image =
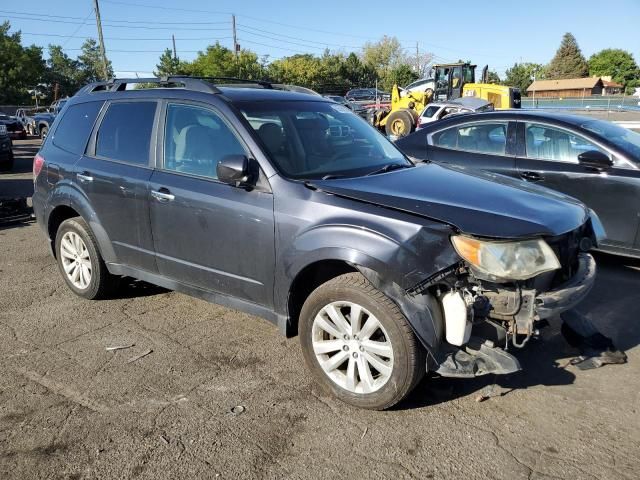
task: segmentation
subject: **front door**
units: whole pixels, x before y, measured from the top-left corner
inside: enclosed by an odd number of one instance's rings
[[[74,166],[77,184],[89,199],[97,217],[89,219],[92,228],[103,228],[111,242],[118,263],[152,272],[157,271],[150,228],[147,183],[151,175],[150,158],[152,146],[151,138],[158,105],[157,101],[115,101],[108,105],[91,140],[86,153]]]
[[[578,161],[578,154],[591,150],[598,150],[612,157],[613,156],[589,140],[569,130],[547,124],[522,122],[520,126],[520,140],[524,147],[516,160],[519,175],[524,179],[566,194],[580,200],[597,213],[605,229],[607,239],[602,243],[619,248],[634,248],[639,225],[640,171],[630,168],[624,162],[613,157],[614,165],[605,171],[600,171],[583,166]]]
[[[269,307],[273,305],[274,229],[273,195],[263,190],[239,188],[217,181],[216,163],[226,155],[238,154],[250,156],[248,149],[221,113],[208,106],[177,102],[167,104],[162,153],[151,179],[150,204],[151,223],[158,267],[161,274],[189,285],[239,298]]]

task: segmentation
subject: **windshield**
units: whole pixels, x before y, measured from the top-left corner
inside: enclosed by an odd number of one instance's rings
[[[375,172],[390,164],[402,166],[412,166],[411,162],[387,139],[348,108],[331,102],[281,101],[277,102],[239,102],[237,105],[263,142],[266,151],[279,170],[289,177],[297,179],[313,179],[360,176]]]
[[[633,131],[608,122],[597,120],[592,120],[582,124],[581,127],[600,136],[614,144],[632,156],[635,163],[640,163],[640,134]]]

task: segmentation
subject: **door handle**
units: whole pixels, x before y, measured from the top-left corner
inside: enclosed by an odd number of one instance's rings
[[[524,171],[520,173],[520,177],[525,180],[527,181],[531,181],[535,182],[538,181],[543,180],[543,176],[535,172],[528,171]]]
[[[89,175],[88,172],[84,172],[82,173],[78,173],[76,176],[78,180],[84,183],[92,182],[93,180],[93,176]]]
[[[175,200],[175,196],[169,192],[169,190],[165,188],[161,188],[161,189],[157,191],[155,190],[151,190],[151,196],[157,200],[161,202],[167,202]]]

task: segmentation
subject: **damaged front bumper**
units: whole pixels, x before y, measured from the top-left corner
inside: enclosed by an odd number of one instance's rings
[[[595,282],[596,274],[596,263],[592,255],[583,252],[579,257],[578,269],[575,275],[568,281],[556,288],[550,291],[538,294],[535,300],[535,311],[539,318],[543,319],[555,316],[574,307],[582,301],[588,294],[591,290]]]
[[[497,285],[485,290],[481,287],[476,290],[478,294],[486,298],[491,305],[489,313],[485,318],[474,318],[473,307],[469,309],[468,326],[471,330],[467,342],[448,346],[448,351],[436,370],[440,375],[452,377],[469,377],[490,374],[503,374],[512,373],[521,369],[517,359],[507,352],[510,337],[514,347],[523,347],[531,337],[537,333],[534,327],[536,321],[553,317],[573,308],[583,300],[591,290],[595,282],[596,272],[595,260],[589,253],[580,253],[578,259],[575,274],[567,281],[550,290],[539,292],[534,288],[509,287]]]

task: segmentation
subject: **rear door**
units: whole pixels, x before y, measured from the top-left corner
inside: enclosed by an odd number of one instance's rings
[[[159,106],[158,102],[151,100],[125,100],[110,102],[103,110],[86,152],[75,166],[76,183],[88,198],[96,214],[95,222],[97,228],[103,228],[111,241],[118,263],[153,272],[157,271],[149,219],[148,184],[152,171],[150,164],[152,148],[156,145],[151,140],[154,135],[155,121]]]
[[[571,196],[580,200],[597,213],[605,229],[607,238],[604,243],[620,248],[630,248],[634,246],[639,225],[640,211],[639,203],[640,195],[640,171],[624,160],[618,158],[602,146],[569,129],[541,122],[518,122],[519,155],[516,161],[519,175],[527,181],[539,184]],[[609,156],[614,162],[613,167],[602,172],[579,164],[577,155],[590,150],[597,150]]]
[[[490,120],[488,121],[476,121],[463,123],[443,129],[427,135],[428,151],[428,159],[439,163],[475,169],[480,169],[511,176],[517,176],[515,165],[516,127],[515,123],[502,120]]]
[[[238,188],[218,181],[216,173],[217,162],[227,155],[245,155],[251,158],[248,148],[235,130],[220,111],[204,104],[172,101],[165,106],[163,138],[158,151],[157,168],[151,179],[151,200],[150,209],[154,243],[160,273],[183,283],[250,301],[265,306],[273,306],[274,237],[273,195],[264,189],[250,189]]]

